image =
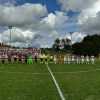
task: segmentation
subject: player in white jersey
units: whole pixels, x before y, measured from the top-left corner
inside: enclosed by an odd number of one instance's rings
[[[77,55],[76,59],[76,63],[79,64],[79,57]]]
[[[90,60],[88,54],[85,59],[86,59],[86,64],[89,64]]]
[[[84,56],[81,56],[81,64],[84,64],[85,60]]]
[[[95,62],[95,58],[96,57],[92,56],[90,58],[91,63],[94,64]]]
[[[54,57],[54,63],[57,64],[57,58],[55,54]]]
[[[71,62],[71,56],[68,56],[67,59],[67,63],[70,64]]]
[[[64,64],[67,64],[67,56],[65,54],[64,59]]]
[[[81,57],[79,56],[77,56],[76,60],[77,64],[80,64],[81,62]]]
[[[11,58],[11,63],[14,63],[14,55],[12,55]]]
[[[78,55],[76,58],[76,63],[79,64],[80,64],[80,57]]]
[[[74,63],[75,63],[75,56],[72,56],[71,58],[71,62]]]

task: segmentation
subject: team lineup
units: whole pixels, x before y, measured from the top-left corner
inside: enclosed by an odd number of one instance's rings
[[[42,54],[35,55],[33,58],[33,55],[30,54],[26,56],[19,56],[13,55],[13,56],[9,58],[7,54],[2,54],[4,55],[0,56],[0,62],[3,63],[13,63],[17,62],[22,63],[33,64],[35,61],[35,63],[39,62],[41,63],[45,63],[49,62],[47,63],[51,62],[49,63],[62,64],[94,64],[95,62],[95,57],[93,56],[81,56],[69,55],[71,56],[67,55],[55,55],[53,56]]]
[[[70,64],[94,64],[95,62],[95,57],[93,56],[77,56],[71,55],[73,56],[68,56],[64,55],[66,56],[59,56],[57,59],[57,56],[54,56],[53,59],[55,64],[59,63]],[[59,59],[59,57],[60,57],[60,58]]]

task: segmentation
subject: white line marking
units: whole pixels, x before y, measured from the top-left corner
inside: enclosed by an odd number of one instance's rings
[[[84,71],[86,70],[82,71],[77,71],[65,72],[51,72],[54,74],[73,74],[82,73],[93,72],[100,71],[100,68],[96,68],[98,69],[90,70]],[[0,71],[1,74],[2,72],[5,73],[18,74],[27,74],[40,75],[47,75],[50,74],[46,72],[42,73],[38,73],[40,72],[36,73],[26,72],[18,72],[6,71]]]
[[[82,71],[78,71],[68,72],[52,72],[55,74],[73,74],[82,73],[93,72],[100,71],[99,67],[98,69],[90,70],[84,71],[86,70]]]
[[[6,71],[0,71],[2,74],[2,72],[5,73],[18,74],[27,74],[40,75],[48,75],[50,73],[37,73],[25,72],[18,72]]]
[[[54,83],[56,87],[58,92],[61,99],[61,100],[65,100],[65,98],[60,88],[58,83],[55,78],[52,71],[48,65],[49,64],[45,64],[48,66],[46,66],[51,76]]]

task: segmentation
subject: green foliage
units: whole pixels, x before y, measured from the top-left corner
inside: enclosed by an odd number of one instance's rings
[[[97,56],[100,52],[100,36],[98,35],[92,35],[94,36],[89,36],[85,37],[81,43],[75,43],[73,46],[73,50],[75,54],[76,54],[83,55],[81,54],[86,55],[93,55]]]
[[[71,45],[71,40],[67,39],[61,39],[57,38],[54,42],[53,47],[52,45],[52,50],[55,52],[61,52],[59,53],[69,52],[71,50],[71,46],[70,43]]]

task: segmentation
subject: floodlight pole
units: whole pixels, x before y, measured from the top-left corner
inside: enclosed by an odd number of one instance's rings
[[[10,35],[9,38],[9,44],[11,47],[11,35],[12,31],[10,30],[12,30],[12,26],[9,26]]]
[[[71,54],[72,52],[72,38],[73,32],[70,32],[71,42]]]

